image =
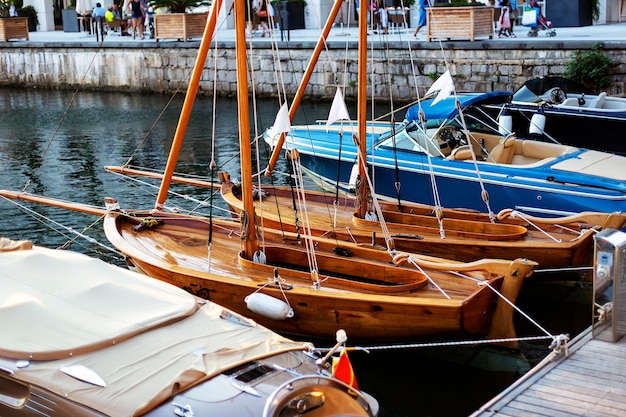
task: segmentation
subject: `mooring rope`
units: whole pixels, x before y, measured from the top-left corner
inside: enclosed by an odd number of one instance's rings
[[[496,344],[509,342],[532,341],[554,339],[554,337],[548,336],[529,336],[525,337],[507,338],[474,340],[435,342],[412,343],[405,344],[368,346],[360,346],[346,347],[345,349],[349,351],[362,351],[366,352],[388,350],[410,349],[421,348],[441,347],[454,346],[468,346],[486,344]],[[315,350],[322,352],[328,351],[332,348],[316,348]]]

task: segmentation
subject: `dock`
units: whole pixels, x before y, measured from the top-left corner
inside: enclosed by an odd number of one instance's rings
[[[471,417],[485,417],[489,416],[508,417],[536,417],[605,416],[626,417],[626,336],[614,343],[592,338],[592,327],[589,328],[572,340],[559,352],[553,352],[508,388],[471,415]]]

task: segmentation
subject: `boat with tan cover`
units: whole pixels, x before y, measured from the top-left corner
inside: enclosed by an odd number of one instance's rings
[[[176,287],[75,252],[37,247],[25,241],[17,242],[0,239],[0,333],[0,415],[13,417],[45,415],[79,416],[220,416],[263,417],[294,416],[306,409],[306,416],[321,417],[337,416],[370,417],[378,415],[378,404],[373,398],[331,376],[321,355],[311,344],[289,340],[228,309],[194,296]]]

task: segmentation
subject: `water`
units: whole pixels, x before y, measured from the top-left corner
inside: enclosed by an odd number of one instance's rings
[[[117,198],[122,207],[152,209],[157,190],[145,184],[125,181],[102,168],[107,165],[124,165],[131,157],[134,165],[161,171],[164,167],[182,104],[182,97],[175,97],[167,107],[170,96],[81,92],[74,97],[73,92],[57,91],[0,89],[0,188],[26,191],[71,201],[102,206],[105,195]],[[377,397],[381,404],[383,417],[434,416],[467,416],[517,378],[529,367],[548,354],[549,340],[523,343],[522,356],[514,361],[487,348],[456,348],[446,347],[355,352],[350,355],[360,387]],[[38,205],[0,200],[0,236],[18,239],[29,239],[42,246],[57,247],[71,243],[69,247],[122,265],[122,258],[110,250],[99,220],[94,216]],[[212,136],[212,99],[198,97],[180,155],[176,171],[202,176],[209,175],[208,164],[213,158],[219,170],[229,171],[234,178],[238,178],[238,156],[236,100],[219,98],[215,132]],[[552,334],[568,333],[573,336],[591,324],[591,297],[589,287],[528,282],[516,304]],[[295,122],[308,123],[327,116],[329,103],[304,103]],[[257,104],[261,121],[259,132],[273,123],[278,106],[269,100]],[[211,192],[173,184],[173,191],[201,200],[208,200]],[[534,326],[517,316],[517,328],[520,335],[544,335]],[[190,209],[198,205],[192,201],[170,197],[167,203]],[[104,245],[99,245],[75,236],[73,229]],[[330,346],[332,341],[315,341],[320,346]],[[475,365],[491,363],[491,371]],[[217,194],[214,201],[224,210]],[[215,146],[211,146],[211,137],[215,137]]]

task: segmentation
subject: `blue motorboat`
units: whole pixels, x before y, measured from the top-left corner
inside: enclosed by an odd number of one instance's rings
[[[368,171],[377,196],[382,199],[406,201],[453,208],[466,208],[483,212],[511,208],[530,213],[548,215],[563,215],[587,211],[626,211],[626,158],[617,155],[559,144],[520,139],[513,134],[501,133],[497,122],[486,113],[483,106],[509,102],[510,92],[497,92],[457,94],[434,103],[432,98],[421,101],[408,109],[404,121],[396,125],[368,122],[365,147]],[[313,125],[292,126],[284,146],[297,149],[303,170],[321,185],[353,192],[358,185],[364,183],[357,175],[356,163],[359,149],[356,143],[356,130],[344,121],[327,126],[322,122]],[[269,130],[265,135],[266,142],[273,146],[276,139]]]

